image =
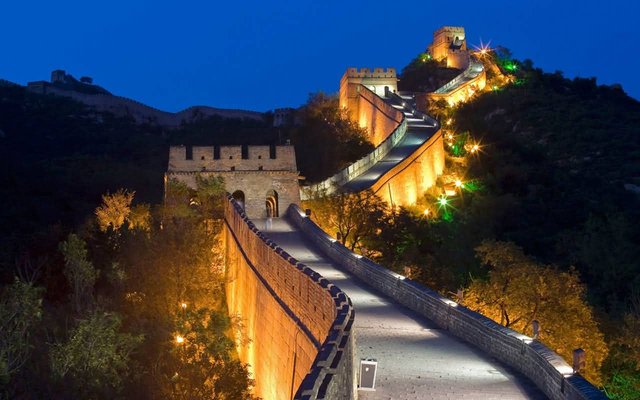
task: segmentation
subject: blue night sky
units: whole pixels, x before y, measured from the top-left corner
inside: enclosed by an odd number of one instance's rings
[[[634,0],[532,1],[315,1],[161,1],[7,1],[0,6],[0,35],[2,42],[0,77],[22,84],[32,80],[49,79],[50,70],[61,68],[75,76],[88,75],[112,93],[132,98],[161,109],[175,111],[194,105],[249,109],[262,111],[285,106],[297,106],[305,102],[308,94],[316,91],[337,92],[342,73],[348,66],[401,68],[430,43],[433,31],[443,25],[464,25],[469,44],[479,44],[480,40],[511,49],[517,59],[533,59],[535,65],[551,72],[561,70],[568,76],[597,77],[600,84],[621,83],[629,95],[640,98],[640,79],[635,71],[640,61],[638,46],[640,39],[640,4]]]

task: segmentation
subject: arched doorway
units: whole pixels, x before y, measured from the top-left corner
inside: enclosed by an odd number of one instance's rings
[[[233,191],[232,196],[237,203],[241,206],[244,211],[245,207],[245,196],[243,191],[239,190],[238,190],[234,192]]]
[[[279,212],[278,195],[276,191],[272,189],[267,192],[265,206],[266,204],[266,217],[279,217]]]

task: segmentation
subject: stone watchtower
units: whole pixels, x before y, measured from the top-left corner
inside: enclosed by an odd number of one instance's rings
[[[350,66],[342,77],[340,82],[339,101],[340,108],[346,108],[354,121],[358,121],[359,109],[360,85],[365,86],[374,93],[381,97],[385,97],[385,87],[392,92],[397,92],[397,77],[395,68],[376,68],[372,71],[368,68],[357,69]]]
[[[464,27],[444,26],[434,32],[433,37],[433,41],[427,50],[434,60],[441,61],[446,59],[447,67],[453,68],[464,69],[469,65],[469,58]]]
[[[165,180],[174,179],[186,183],[189,187],[196,188],[196,175],[209,176],[220,176],[224,178],[226,190],[239,202],[243,205],[248,216],[253,219],[257,218],[276,217],[282,215],[290,204],[300,204],[300,194],[298,182],[298,174],[293,146],[205,146],[201,147],[183,146],[170,146],[168,170],[165,175]]]

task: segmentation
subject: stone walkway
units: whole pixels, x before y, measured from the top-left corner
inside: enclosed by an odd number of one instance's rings
[[[497,361],[459,340],[426,319],[383,296],[342,270],[328,259],[285,219],[275,217],[271,230],[264,232],[287,252],[337,285],[351,298],[356,312],[355,326],[357,350],[356,359],[373,358],[378,361],[378,367],[375,391],[359,391],[359,399],[367,400],[378,399],[497,399],[501,400],[516,399],[542,399],[546,398],[527,378],[502,365]],[[264,228],[264,220],[254,221],[260,230]]]

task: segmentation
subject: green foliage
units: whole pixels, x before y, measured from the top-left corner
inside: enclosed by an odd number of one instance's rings
[[[486,191],[477,200],[481,203],[490,203],[502,198],[510,198],[509,209],[502,212],[503,216],[492,223],[492,237],[513,241],[541,260],[563,266],[574,265],[587,285],[589,299],[615,316],[624,313],[635,278],[640,271],[637,243],[640,237],[640,228],[627,222],[639,219],[638,197],[623,188],[626,183],[634,182],[640,171],[638,164],[632,161],[636,153],[640,154],[640,104],[616,88],[597,86],[594,79],[565,79],[560,72],[549,74],[530,67],[530,63],[522,63],[516,74],[526,82],[519,86],[509,86],[502,91],[483,94],[473,102],[465,103],[456,110],[455,131],[468,131],[487,145],[480,156],[470,158],[468,175],[483,180]]]
[[[330,195],[320,196],[312,200],[305,202],[304,206],[313,209],[312,217],[314,221],[327,232],[334,232],[340,236],[339,241],[352,250],[364,251],[362,247],[367,240],[372,240],[381,225],[383,226],[388,211],[387,204],[383,201],[370,190],[366,190],[359,193],[337,192]]]
[[[71,392],[86,398],[110,398],[122,390],[125,382],[132,369],[130,354],[142,342],[142,337],[120,332],[121,328],[121,319],[118,315],[98,311],[79,321],[77,327],[71,331],[68,341],[54,345],[51,351],[51,368],[53,375],[70,386]]]
[[[584,375],[592,382],[598,385],[601,381],[601,366],[608,353],[608,348],[594,318],[593,310],[585,303],[585,288],[574,271],[565,272],[559,271],[556,267],[540,265],[523,253],[521,248],[509,242],[485,241],[475,249],[482,263],[490,266],[489,276],[488,280],[475,279],[465,291],[464,304],[472,310],[478,311],[499,323],[518,331],[532,335],[532,322],[538,319],[541,329],[540,340],[569,361],[572,357],[573,350],[580,348],[585,350],[587,357],[587,366]]]
[[[88,252],[86,248],[86,243],[75,234],[70,234],[65,242],[60,243],[59,248],[65,259],[65,266],[64,273],[67,278],[72,289],[72,293],[71,298],[76,312],[79,313],[91,308],[93,304],[93,291],[94,285],[98,277],[98,272],[87,258]]]
[[[419,55],[406,66],[402,71],[398,85],[398,89],[402,91],[423,92],[432,92],[445,84],[457,76],[461,71],[453,68],[448,68],[440,62],[430,59],[424,53]]]
[[[32,348],[31,337],[36,326],[41,319],[42,313],[42,301],[41,290],[32,286],[32,284],[23,282],[15,278],[14,283],[3,288],[0,293],[0,388],[10,383],[11,376],[21,369],[30,357]]]
[[[214,219],[221,220],[224,216],[223,202],[226,194],[223,177],[217,176],[204,177],[200,175],[196,175],[196,181],[195,202],[199,208],[199,213],[206,219]]]
[[[165,398],[176,399],[254,399],[249,390],[253,383],[249,377],[247,368],[238,360],[231,357],[234,350],[234,342],[226,334],[231,327],[229,317],[222,312],[204,308],[194,309],[190,306],[177,316],[176,333],[185,340],[180,344],[173,340],[171,352],[175,361],[167,365],[164,376],[172,378],[165,380]]]
[[[297,165],[301,172],[309,181],[316,182],[331,176],[368,153],[373,149],[373,145],[367,141],[367,133],[348,117],[345,110],[340,110],[337,96],[329,96],[322,93],[310,95],[308,102],[298,111],[300,124],[293,127],[290,134],[292,142],[295,146]]]

